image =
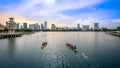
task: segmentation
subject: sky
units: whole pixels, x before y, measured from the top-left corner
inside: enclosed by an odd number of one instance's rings
[[[120,26],[120,0],[0,0],[0,23],[4,24],[5,26],[5,22],[9,20],[8,18],[10,17],[14,17],[16,22],[18,22],[22,24],[24,22],[26,22],[30,24],[37,23],[41,24],[42,23],[45,21],[47,21],[50,27],[51,24],[55,24],[60,27],[76,27],[76,24],[80,24],[82,28],[82,25],[90,25],[90,27],[93,27],[95,22],[98,22],[100,27],[116,28],[116,27]]]

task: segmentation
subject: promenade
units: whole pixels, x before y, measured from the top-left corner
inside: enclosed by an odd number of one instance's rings
[[[116,32],[111,32],[108,34],[115,36],[120,37],[120,31],[114,31]]]
[[[0,33],[0,39],[6,38],[10,38],[21,37],[22,35],[22,33]]]

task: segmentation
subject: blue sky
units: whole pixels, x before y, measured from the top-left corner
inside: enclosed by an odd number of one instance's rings
[[[17,21],[19,22],[19,19],[21,23],[25,21],[27,21],[29,23],[39,22],[40,23],[45,20],[47,20],[50,24],[55,23],[53,24],[58,24],[59,27],[59,24],[64,24],[65,26],[69,26],[73,27],[78,23],[82,25],[90,25],[92,27],[94,22],[98,22],[100,25],[100,27],[104,27],[115,28],[118,26],[120,26],[120,0],[0,0],[0,20],[1,22],[5,22],[3,18],[4,17],[12,16],[18,19]],[[7,17],[6,19],[8,19]]]

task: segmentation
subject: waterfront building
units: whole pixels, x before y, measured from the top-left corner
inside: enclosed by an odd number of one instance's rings
[[[35,26],[35,30],[40,30],[40,27],[38,23],[36,23]]]
[[[62,27],[62,30],[69,30],[69,28],[67,27]]]
[[[29,29],[35,30],[35,25],[34,24],[30,24],[29,27]]]
[[[77,30],[80,30],[80,26],[81,25],[77,24]]]
[[[17,29],[19,29],[19,23],[17,23],[16,26]]]
[[[99,23],[94,23],[94,30],[99,30]]]
[[[83,25],[83,29],[81,30],[86,30],[84,31],[89,30],[89,25]]]
[[[56,27],[56,30],[69,30],[69,28],[67,27]]]
[[[67,30],[72,30],[73,31],[77,29],[74,27],[72,27]]]
[[[107,31],[108,30],[107,27],[102,27],[101,30],[103,31]]]
[[[23,23],[23,29],[27,29],[27,23]]]
[[[44,21],[44,30],[47,30],[47,21]]]
[[[21,24],[20,28],[22,29],[23,28]]]
[[[56,30],[62,30],[62,28],[60,27],[56,27]]]
[[[32,24],[34,25],[34,30],[36,30],[36,24]]]
[[[41,30],[44,30],[44,26],[41,22]]]
[[[40,29],[40,24],[39,26],[39,31]]]
[[[120,27],[117,27],[117,30],[120,31]]]
[[[54,24],[51,25],[51,30],[56,30],[56,25]]]

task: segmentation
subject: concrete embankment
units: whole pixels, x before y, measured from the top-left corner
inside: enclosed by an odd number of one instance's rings
[[[9,33],[0,33],[0,39],[6,38],[10,38],[21,37],[23,35],[20,33],[11,33],[13,34]]]
[[[120,37],[120,31],[117,31],[113,32],[109,32],[109,34],[115,36]]]

